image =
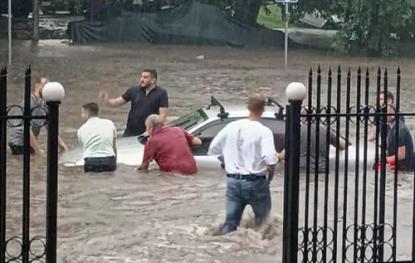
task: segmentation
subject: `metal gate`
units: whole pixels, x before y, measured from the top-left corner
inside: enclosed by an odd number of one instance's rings
[[[57,201],[58,149],[59,101],[47,101],[47,112],[42,116],[36,116],[32,115],[31,102],[31,68],[27,69],[25,74],[24,107],[15,105],[7,106],[7,71],[4,67],[0,73],[0,263],[9,262],[56,262],[56,247]],[[44,122],[48,129],[47,150],[47,208],[45,221],[46,227],[46,231],[45,236],[31,236],[30,229],[30,142],[29,133],[31,122],[36,120]],[[23,166],[22,229],[21,235],[15,236],[9,236],[7,232],[6,218],[7,216],[7,204],[6,200],[7,196],[7,145],[7,127],[13,125],[12,123],[18,121],[24,128],[23,139],[24,143]],[[11,110],[18,108],[21,114],[10,114]],[[39,243],[44,249],[34,251],[33,246],[39,247]],[[10,252],[11,246],[20,248],[17,251]]]
[[[291,100],[287,106],[286,145],[286,153],[284,190],[283,263],[302,262],[415,262],[414,231],[415,220],[414,216],[415,202],[414,171],[402,172],[388,167],[386,156],[388,144],[388,117],[392,116],[397,120],[407,116],[406,121],[415,114],[400,112],[401,84],[401,74],[398,68],[393,84],[395,88],[391,89],[388,80],[388,72],[379,68],[372,81],[369,70],[363,71],[359,68],[356,75],[349,70],[343,79],[340,66],[334,74],[329,69],[327,78],[322,78],[322,72],[319,66],[315,83],[313,79],[313,71],[310,69],[306,104],[301,100]],[[395,113],[387,113],[387,103],[381,103],[378,97],[383,96],[387,102],[388,90],[394,92],[395,98],[394,103]],[[397,121],[394,136],[395,142],[399,139],[399,125],[404,126],[403,122]],[[395,145],[395,158],[397,158],[397,146]],[[369,136],[373,136],[373,142],[369,142]],[[345,149],[340,151],[342,142]]]

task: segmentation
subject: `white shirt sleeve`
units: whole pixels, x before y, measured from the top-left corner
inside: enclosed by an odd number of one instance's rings
[[[227,126],[224,128],[215,136],[210,145],[207,155],[221,155],[223,150],[223,147],[226,136],[226,131],[228,126]]]
[[[78,141],[82,146],[83,143],[82,142],[81,129],[78,129],[77,133],[77,137]]]
[[[112,122],[111,121],[113,128],[113,130],[116,137],[117,135],[117,130],[115,124]]]
[[[264,132],[262,137],[261,140],[261,149],[262,151],[261,156],[267,165],[275,165],[277,162],[277,158],[274,144],[274,140],[273,136],[272,131],[267,128]]]

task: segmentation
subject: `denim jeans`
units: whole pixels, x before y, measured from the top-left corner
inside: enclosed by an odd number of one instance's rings
[[[220,232],[222,235],[236,230],[239,225],[244,209],[246,205],[251,205],[252,208],[255,215],[255,220],[257,224],[260,224],[268,215],[271,209],[271,200],[269,186],[269,182],[265,179],[250,181],[232,178],[228,178],[227,182],[226,199],[226,219],[224,224],[221,228]]]
[[[116,160],[117,159],[113,156],[109,157],[89,158],[84,158],[85,163],[84,164],[84,172],[98,172],[111,171],[115,171],[117,166]]]

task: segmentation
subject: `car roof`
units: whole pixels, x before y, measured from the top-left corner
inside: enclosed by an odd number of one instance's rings
[[[244,117],[248,116],[249,112],[246,105],[224,105],[224,110],[229,114],[227,118],[237,118]],[[209,106],[211,107],[207,107],[203,108],[204,113],[207,115],[208,119],[217,119],[220,112],[220,107],[218,106]],[[266,106],[263,114],[262,117],[269,118],[276,118],[275,114],[278,113],[279,108],[274,106]]]

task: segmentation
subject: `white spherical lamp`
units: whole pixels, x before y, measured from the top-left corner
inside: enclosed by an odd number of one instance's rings
[[[42,97],[48,102],[58,102],[62,101],[65,95],[65,91],[63,86],[58,82],[49,82],[43,87],[42,92]]]
[[[307,92],[306,88],[304,84],[299,82],[292,82],[287,86],[286,91],[286,95],[289,101],[303,101],[306,96]]]

